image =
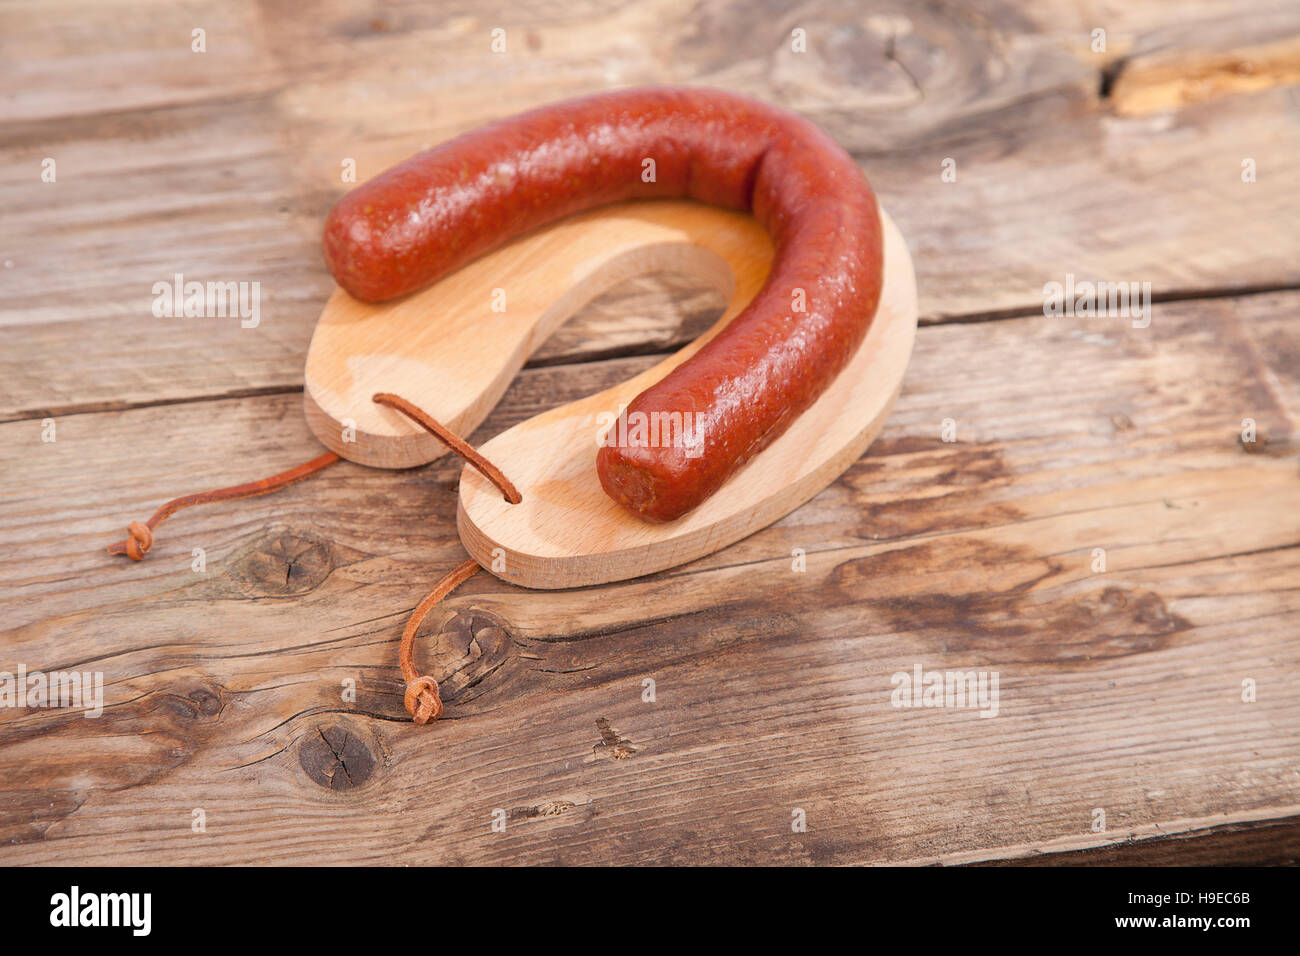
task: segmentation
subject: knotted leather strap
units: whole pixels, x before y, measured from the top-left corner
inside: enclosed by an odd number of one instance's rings
[[[146,523],[134,521],[129,524],[127,538],[108,547],[109,554],[124,554],[136,561],[141,561],[153,545],[153,530],[164,520],[179,510],[192,506],[230,500],[237,500],[272,493],[308,477],[340,460],[340,456],[333,452],[328,452],[303,464],[268,478],[212,491],[178,497],[161,506]]]
[[[153,530],[164,520],[177,511],[190,506],[251,497],[271,493],[310,476],[341,459],[335,452],[328,452],[302,465],[265,479],[208,492],[180,497],[166,503],[144,524],[134,520],[128,527],[128,538],[107,548],[110,554],[124,554],[136,561],[142,560],[154,543]],[[480,569],[478,562],[470,558],[443,578],[417,605],[402,634],[399,650],[399,663],[407,685],[403,702],[416,724],[424,724],[437,719],[443,712],[438,683],[432,676],[419,674],[413,663],[413,644],[420,626],[434,606]],[[501,491],[506,501],[515,505],[523,498],[503,472],[462,439],[409,401],[390,393],[376,393],[371,400],[399,411],[438,438],[453,452],[479,471]]]

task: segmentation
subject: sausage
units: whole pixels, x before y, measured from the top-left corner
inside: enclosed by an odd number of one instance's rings
[[[356,298],[377,303],[409,293],[527,230],[579,211],[631,198],[689,198],[731,209],[751,211],[774,241],[774,257],[768,279],[750,304],[697,353],[631,401],[596,458],[598,477],[607,495],[646,521],[674,521],[706,500],[741,466],[780,435],[827,387],[859,346],[874,317],[882,286],[882,232],[876,200],[865,178],[849,155],[810,121],[739,94],[699,88],[650,87],[607,93],[547,106],[479,128],[399,164],[344,196],[328,215],[323,238],[324,257],[338,284]],[[658,422],[674,437],[666,442],[657,428],[636,427],[645,421]]]

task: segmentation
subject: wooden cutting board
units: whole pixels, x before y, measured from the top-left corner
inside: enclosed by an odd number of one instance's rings
[[[685,201],[623,203],[575,216],[516,240],[410,297],[382,305],[364,304],[336,289],[320,318],[307,356],[304,399],[310,427],[329,448],[358,463],[389,468],[422,465],[446,453],[442,444],[400,414],[370,401],[378,391],[401,394],[459,434],[468,435],[488,415],[533,350],[581,306],[623,279],[650,272],[681,272],[718,287],[729,303],[712,329],[664,361],[615,387],[535,416],[492,439],[480,449],[516,484],[524,500],[513,506],[471,467],[461,472],[458,529],[467,551],[486,568],[509,582],[532,588],[567,588],[627,579],[671,567],[715,551],[777,520],[829,484],[863,453],[883,425],[898,394],[915,337],[918,302],[908,248],[893,222],[885,215],[885,284],[878,316],[850,363],[812,407],[703,505],[674,523],[650,524],[627,513],[605,495],[596,478],[595,459],[602,428],[636,395],[693,354],[743,310],[765,280],[773,253],[768,237],[750,216]]]

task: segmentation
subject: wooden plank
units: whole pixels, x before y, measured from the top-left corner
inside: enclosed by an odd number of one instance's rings
[[[1033,856],[989,863],[984,865],[999,866],[1292,866],[1300,865],[1300,818],[1291,817],[1277,822],[1221,826],[1094,849]]]
[[[163,0],[8,0],[0,9],[0,37],[4,50],[4,82],[0,89],[0,117],[7,121],[58,120],[65,123],[73,119],[152,110],[213,100],[230,100],[267,91],[284,82],[273,59],[267,57],[259,3],[222,3]],[[205,52],[198,52],[194,30],[202,30]]]
[[[427,626],[416,656],[443,680],[448,718],[429,729],[406,722],[394,660],[399,627],[425,587],[461,558],[452,528],[454,465],[392,473],[343,464],[275,496],[187,512],[166,523],[144,564],[117,563],[96,550],[167,496],[270,472],[316,452],[292,394],[60,418],[55,443],[41,443],[39,421],[0,425],[0,600],[5,668],[103,670],[106,712],[95,720],[65,710],[0,708],[0,814],[6,863],[248,862],[968,862],[1101,847],[1173,833],[1268,824],[1300,813],[1300,700],[1300,483],[1296,479],[1300,365],[1296,292],[1161,305],[1147,330],[1118,319],[1022,319],[921,329],[907,386],[882,437],[845,478],[778,524],[688,567],[601,589],[527,593],[481,575],[452,597]],[[475,442],[530,414],[647,367],[650,358],[525,371]],[[965,709],[891,707],[892,674],[926,670],[998,671],[1002,690],[996,719]],[[206,548],[206,573],[191,571],[192,547]],[[1245,416],[1257,422],[1258,442],[1239,440]],[[794,810],[806,811],[807,833],[791,832]],[[955,421],[957,442],[940,440],[943,419]],[[1241,702],[1245,678],[1257,682],[1257,701]],[[806,551],[806,572],[792,570],[792,549]],[[206,832],[192,832],[193,810],[205,811]],[[345,679],[356,682],[357,701],[341,700]],[[1096,547],[1106,549],[1106,571],[1093,571]],[[1096,809],[1106,811],[1106,832],[1092,832]]]
[[[668,80],[725,85],[803,110],[855,152],[914,249],[925,321],[1025,313],[1041,307],[1043,285],[1071,273],[1081,278],[1149,282],[1156,299],[1297,285],[1299,195],[1292,168],[1300,142],[1292,76],[1276,65],[1300,30],[1295,4],[1264,3],[1244,19],[1227,4],[1125,4],[1081,13],[1068,4],[993,3],[976,12],[897,7],[866,15],[838,4],[814,4],[755,28],[751,17],[728,3],[697,10],[661,0],[648,4],[490,5],[465,15],[411,2],[374,12],[346,2],[321,3],[307,17],[251,4],[108,6],[86,20],[73,3],[36,16],[21,3],[7,13],[4,31],[17,70],[0,121],[0,420],[293,389],[302,383],[302,354],[331,286],[316,247],[323,216],[342,190],[341,162],[353,158],[362,180],[410,153],[492,118],[554,99],[619,85]],[[693,288],[643,301],[615,296],[579,316],[542,354],[545,363],[678,347],[706,323]],[[251,329],[230,318],[158,319],[151,312],[153,285],[180,273],[193,280],[260,282],[263,320]],[[1151,112],[1150,102],[1177,107],[1189,98],[1160,92],[1177,76],[1222,78],[1255,55],[1264,58],[1251,83],[1211,82],[1211,94],[1175,110]],[[200,20],[209,24],[209,54],[175,53],[176,36]],[[487,33],[497,21],[507,28],[508,54],[491,54]],[[1108,53],[1088,49],[1094,21],[1109,30]],[[683,299],[690,323],[657,310],[665,299]],[[788,40],[795,27],[808,30],[809,51],[795,54]],[[57,159],[58,182],[40,181],[45,157]],[[1244,159],[1255,160],[1256,182],[1240,181]],[[956,182],[940,180],[945,158],[956,161]],[[1100,95],[1106,70],[1115,80],[1109,96]],[[114,30],[84,28],[112,18]]]

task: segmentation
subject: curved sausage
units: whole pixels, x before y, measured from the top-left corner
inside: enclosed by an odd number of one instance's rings
[[[668,521],[684,515],[713,494],[740,466],[781,434],[824,390],[853,354],[874,318],[882,285],[882,233],[875,197],[851,157],[815,125],[795,115],[745,97],[709,89],[654,87],[614,92],[556,104],[484,126],[399,164],[341,198],[327,218],[323,242],[325,259],[338,284],[358,299],[381,302],[415,290],[518,234],[569,214],[621,200],[682,196],[752,213],[773,238],[775,253],[768,280],[747,308],[697,353],[632,401],[596,458],[600,483],[613,499],[645,520]]]

